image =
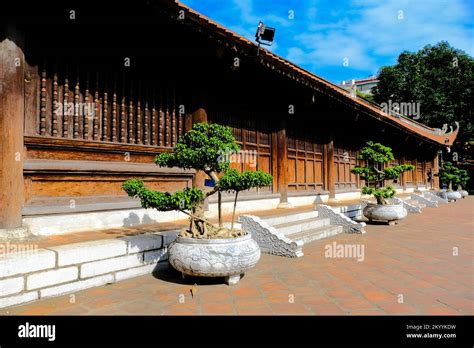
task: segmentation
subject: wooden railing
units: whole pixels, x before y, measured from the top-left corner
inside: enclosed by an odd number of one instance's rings
[[[160,147],[174,147],[179,136],[185,132],[185,117],[175,86],[157,86],[149,82],[135,81],[116,74],[89,74],[71,73],[66,70],[62,71],[31,68],[27,69],[25,80],[25,135],[108,142],[123,144],[131,144],[150,145]]]

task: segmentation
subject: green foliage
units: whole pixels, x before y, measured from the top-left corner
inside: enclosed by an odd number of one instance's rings
[[[376,198],[378,204],[385,204],[385,198],[391,198],[395,195],[395,191],[392,186],[383,187],[384,181],[387,180],[394,180],[400,177],[401,174],[406,171],[410,171],[416,168],[412,165],[404,164],[386,167],[382,170],[378,168],[384,164],[394,160],[394,156],[391,148],[375,142],[369,141],[364,148],[362,148],[358,156],[359,160],[364,161],[364,165],[354,167],[351,172],[360,176],[361,179],[365,181],[366,185],[362,189],[362,193],[372,195]]]
[[[403,165],[399,165],[385,168],[384,171],[385,175],[385,179],[393,180],[399,178],[402,173],[406,171],[413,171],[415,168],[415,166],[410,164],[401,164]]]
[[[378,204],[384,204],[384,199],[394,197],[396,193],[395,189],[391,186],[389,186],[382,188],[376,188],[364,186],[362,190],[363,195],[364,194],[373,195],[376,199]]]
[[[450,162],[445,162],[439,167],[439,172],[434,175],[439,176],[442,183],[448,186],[449,190],[451,190],[453,185],[457,185],[465,188],[470,178],[467,171],[460,169],[456,167]]]
[[[185,210],[192,210],[204,200],[204,196],[201,190],[194,188],[185,188],[183,191],[179,191],[172,194],[167,192],[152,191],[144,187],[143,181],[135,178],[127,181],[122,185],[123,190],[131,197],[140,199],[143,208],[153,208],[160,211]]]
[[[246,171],[241,173],[234,169],[228,169],[225,173],[220,179],[218,185],[220,191],[231,191],[238,192],[258,187],[258,188],[268,186],[272,184],[273,178],[271,175],[261,170],[257,171]]]
[[[192,168],[198,170],[209,172],[221,173],[229,168],[229,162],[223,154],[239,150],[239,146],[236,143],[231,128],[216,124],[198,123],[193,125],[192,129],[180,137],[172,153],[163,153],[155,157],[155,163],[160,166],[165,167],[179,167],[188,169]]]
[[[372,94],[368,93],[364,93],[358,90],[356,90],[356,95],[361,98],[366,100],[372,103],[374,102],[374,98]]]
[[[122,185],[123,190],[131,197],[140,199],[143,208],[154,208],[160,211],[178,210],[188,214],[191,218],[191,231],[193,237],[200,238],[207,236],[211,233],[214,237],[219,235],[221,228],[209,227],[210,223],[202,217],[202,206],[205,198],[218,192],[220,196],[222,191],[235,192],[234,209],[232,223],[234,219],[238,192],[270,185],[273,179],[271,175],[262,171],[240,173],[236,170],[230,168],[229,157],[225,154],[232,154],[240,149],[236,143],[231,128],[215,124],[198,123],[193,125],[191,130],[179,138],[173,152],[160,154],[154,159],[157,165],[165,167],[177,167],[204,171],[210,178],[216,181],[216,186],[205,194],[198,188],[189,188],[173,193],[153,191],[144,187],[143,181],[136,179],[130,179]],[[219,199],[218,207],[219,211],[219,227],[222,227],[221,204]],[[218,173],[224,173],[219,180]]]
[[[389,162],[395,160],[391,148],[383,145],[379,143],[375,143],[369,140],[364,148],[362,148],[358,156],[358,159],[361,160],[379,163],[384,163]]]
[[[467,189],[467,185],[470,178],[470,177],[467,170],[461,170],[460,168],[459,173],[459,185],[465,189]]]
[[[474,59],[463,51],[453,48],[446,42],[440,42],[434,46],[428,45],[417,52],[404,52],[399,55],[397,65],[383,67],[379,73],[379,83],[372,91],[376,103],[389,102],[417,102],[421,104],[420,110],[421,116],[418,121],[433,127],[441,128],[444,123],[453,125],[455,120],[460,123],[460,133],[457,138],[462,142],[473,138],[473,127],[472,120],[474,81]]]

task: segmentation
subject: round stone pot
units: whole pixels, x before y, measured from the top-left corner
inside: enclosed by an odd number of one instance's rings
[[[407,216],[407,211],[402,204],[389,204],[381,205],[374,203],[368,203],[366,207],[363,210],[363,215],[371,221],[376,220],[386,221],[390,222],[403,219]]]
[[[448,200],[449,201],[455,201],[462,198],[462,194],[458,191],[447,191],[446,193],[446,197]]]
[[[241,237],[225,239],[198,239],[178,236],[176,240],[171,244],[168,250],[170,264],[185,277],[186,275],[204,277],[225,277],[227,285],[233,285],[237,283],[245,272],[256,265],[260,258],[261,254],[259,246],[252,238],[251,233]]]

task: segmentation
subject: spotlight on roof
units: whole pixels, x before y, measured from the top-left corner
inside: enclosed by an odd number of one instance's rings
[[[258,43],[258,50],[260,47],[260,45],[271,46],[273,43],[275,33],[276,29],[275,28],[267,27],[261,20],[258,25],[257,30],[255,36],[256,40]]]
[[[268,45],[268,46],[272,45],[274,39],[275,31],[277,29],[273,28],[267,27],[264,23],[260,21],[257,28],[256,36],[256,40],[259,44]]]

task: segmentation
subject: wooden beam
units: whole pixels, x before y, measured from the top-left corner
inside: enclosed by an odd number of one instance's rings
[[[22,226],[22,210],[24,195],[23,164],[24,151],[23,147],[25,95],[24,84],[25,75],[24,70],[25,61],[23,52],[19,46],[16,33],[12,33],[0,43],[0,64],[1,88],[2,92],[0,98],[0,184],[1,189],[0,210],[0,228],[18,228]],[[13,42],[11,37],[15,38]]]

